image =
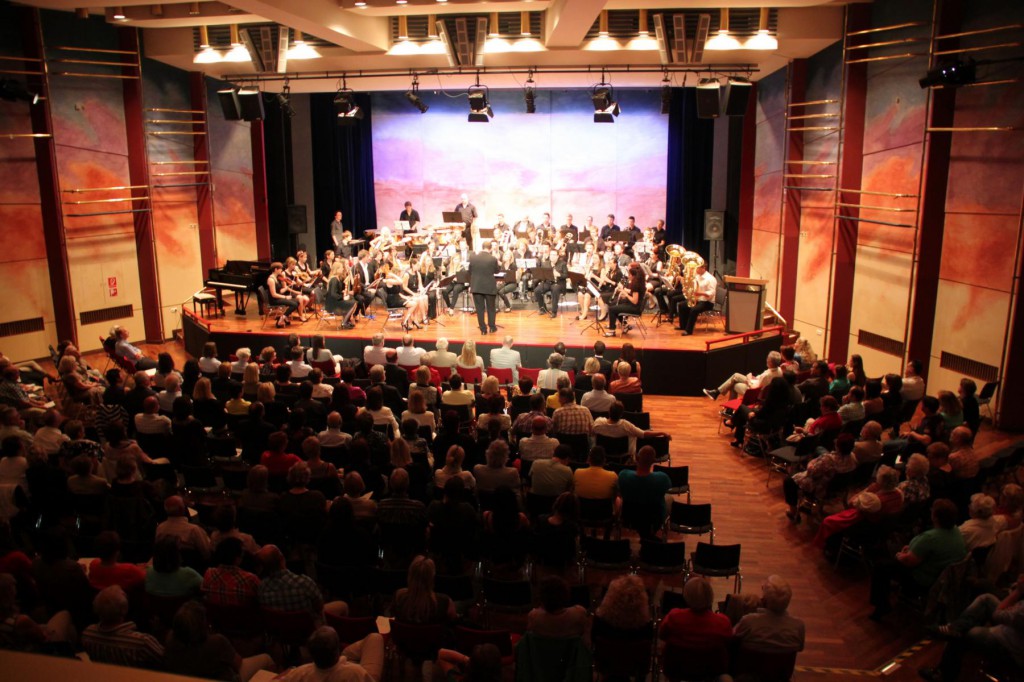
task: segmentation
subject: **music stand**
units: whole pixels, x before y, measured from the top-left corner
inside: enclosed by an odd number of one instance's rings
[[[395,220],[394,223],[394,230],[404,232],[409,232],[411,228],[409,221],[401,220]]]
[[[581,330],[580,335],[583,335],[588,329],[595,328],[598,334],[604,336],[605,330],[600,321],[600,305],[598,305],[593,321]],[[601,296],[601,292],[593,282],[588,279],[585,284],[588,292],[597,299],[599,300]]]
[[[554,271],[552,267],[548,266],[541,266],[530,268],[530,274],[532,279],[539,281],[550,280],[554,281]],[[540,314],[540,310],[539,306],[537,310],[530,314],[530,316]]]
[[[632,235],[630,232],[626,231],[618,230],[620,231],[612,231],[609,235],[606,241],[617,242],[630,242]]]
[[[455,281],[460,284],[467,285],[461,293],[466,296],[466,302],[460,310],[463,312],[475,312],[475,307],[470,306],[469,303],[472,299],[470,295],[470,290],[469,286],[470,282],[470,273],[468,269],[463,269],[455,273]]]
[[[461,211],[442,211],[442,221],[445,223],[458,223],[465,224],[465,221],[463,219]]]

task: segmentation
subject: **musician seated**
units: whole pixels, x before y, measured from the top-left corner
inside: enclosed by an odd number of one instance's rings
[[[290,316],[297,311],[304,322],[304,304],[283,281],[284,268],[281,262],[273,262],[271,266],[271,273],[267,281],[268,302],[272,306],[279,306],[285,309],[283,324],[290,324]],[[282,326],[280,319],[277,326]]]
[[[695,300],[691,303],[684,298],[678,302],[677,307],[682,335],[692,335],[698,317],[702,312],[711,311],[714,307],[718,283],[716,278],[708,272],[706,266],[702,264],[696,268],[696,284],[694,296]]]

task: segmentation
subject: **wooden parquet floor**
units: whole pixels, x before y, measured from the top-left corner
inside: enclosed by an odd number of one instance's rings
[[[795,527],[786,519],[780,477],[775,475],[766,487],[766,469],[762,459],[744,455],[728,445],[732,434],[718,432],[720,404],[702,398],[647,395],[644,406],[651,414],[652,428],[670,433],[672,465],[689,465],[693,502],[711,502],[718,544],[742,544],[743,593],[759,594],[762,582],[770,575],[779,574],[791,583],[794,593],[790,611],[807,624],[806,650],[798,657],[798,666],[835,668],[835,673],[800,671],[796,679],[860,680],[921,640],[923,633],[915,615],[898,608],[884,625],[868,620],[868,575],[863,568],[834,569],[811,543],[817,526],[806,521]],[[940,649],[932,643],[885,677],[890,680],[915,680],[917,665],[934,665]],[[1016,440],[1014,435],[995,431],[987,423],[979,434],[976,445],[982,457]],[[169,351],[180,366],[186,355],[180,343],[169,343],[162,346],[149,345],[148,351]],[[719,602],[732,587],[732,579],[712,579]],[[679,588],[679,580],[648,578],[650,588]],[[613,576],[588,575],[588,583],[601,585]],[[101,368],[104,364],[103,355],[90,354],[87,359]],[[694,535],[686,539],[696,545]]]

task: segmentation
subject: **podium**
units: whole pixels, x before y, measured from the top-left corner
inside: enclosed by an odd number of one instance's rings
[[[767,280],[728,276],[724,276],[727,290],[726,333],[741,333],[762,329],[764,302]]]

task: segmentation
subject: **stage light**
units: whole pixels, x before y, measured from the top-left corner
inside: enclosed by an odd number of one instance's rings
[[[488,122],[494,115],[488,101],[488,87],[477,84],[469,88],[468,93],[468,98],[470,110],[467,121],[471,122]]]
[[[290,102],[290,87],[286,81],[281,93],[276,94],[277,102],[283,113],[290,118],[295,116],[296,112]]]
[[[231,49],[223,56],[223,61],[237,63],[251,61],[251,56],[248,49],[241,42],[237,25],[231,25],[230,29]]]
[[[722,9],[720,13],[720,26],[716,35],[707,40],[704,46],[704,50],[734,50],[742,48],[739,41],[729,33],[729,13],[728,9]]]
[[[200,2],[191,2],[189,8],[188,14],[191,16],[199,16],[201,13],[200,6]]]
[[[208,31],[207,26],[201,25],[199,29],[200,52],[195,55],[193,61],[197,64],[206,64],[217,63],[223,60],[223,56],[217,50],[213,49],[209,42]]]
[[[535,83],[532,78],[532,74],[531,73],[526,82],[524,90],[524,100],[527,114],[532,114],[536,113],[535,99],[536,95]]]
[[[116,6],[113,10],[112,15],[112,19],[115,21],[126,21],[127,17],[122,6]]]
[[[40,98],[39,94],[31,91],[23,84],[16,80],[10,79],[2,79],[0,82],[0,99],[11,102],[24,101],[34,104],[38,103]]]
[[[671,83],[666,70],[666,72],[662,81],[661,92],[661,114],[666,115],[670,114],[672,95]]]
[[[337,121],[339,125],[354,125],[357,120],[361,120],[365,114],[355,100],[355,92],[344,86],[337,91],[333,103],[337,116]]]
[[[920,88],[937,87],[957,87],[975,82],[976,78],[976,63],[970,58],[945,64],[926,72],[926,76],[919,80]]]
[[[613,98],[613,88],[608,84],[603,82],[593,87],[592,93],[592,100],[594,108],[594,122],[601,122],[612,123],[620,113],[620,109],[617,103]]]
[[[418,79],[415,75],[409,90],[405,94],[406,99],[423,114],[427,112],[429,108],[429,105],[422,101],[418,94]]]
[[[320,53],[306,42],[301,31],[296,30],[293,45],[287,50],[287,58],[290,60],[299,60],[316,59],[321,57]]]

